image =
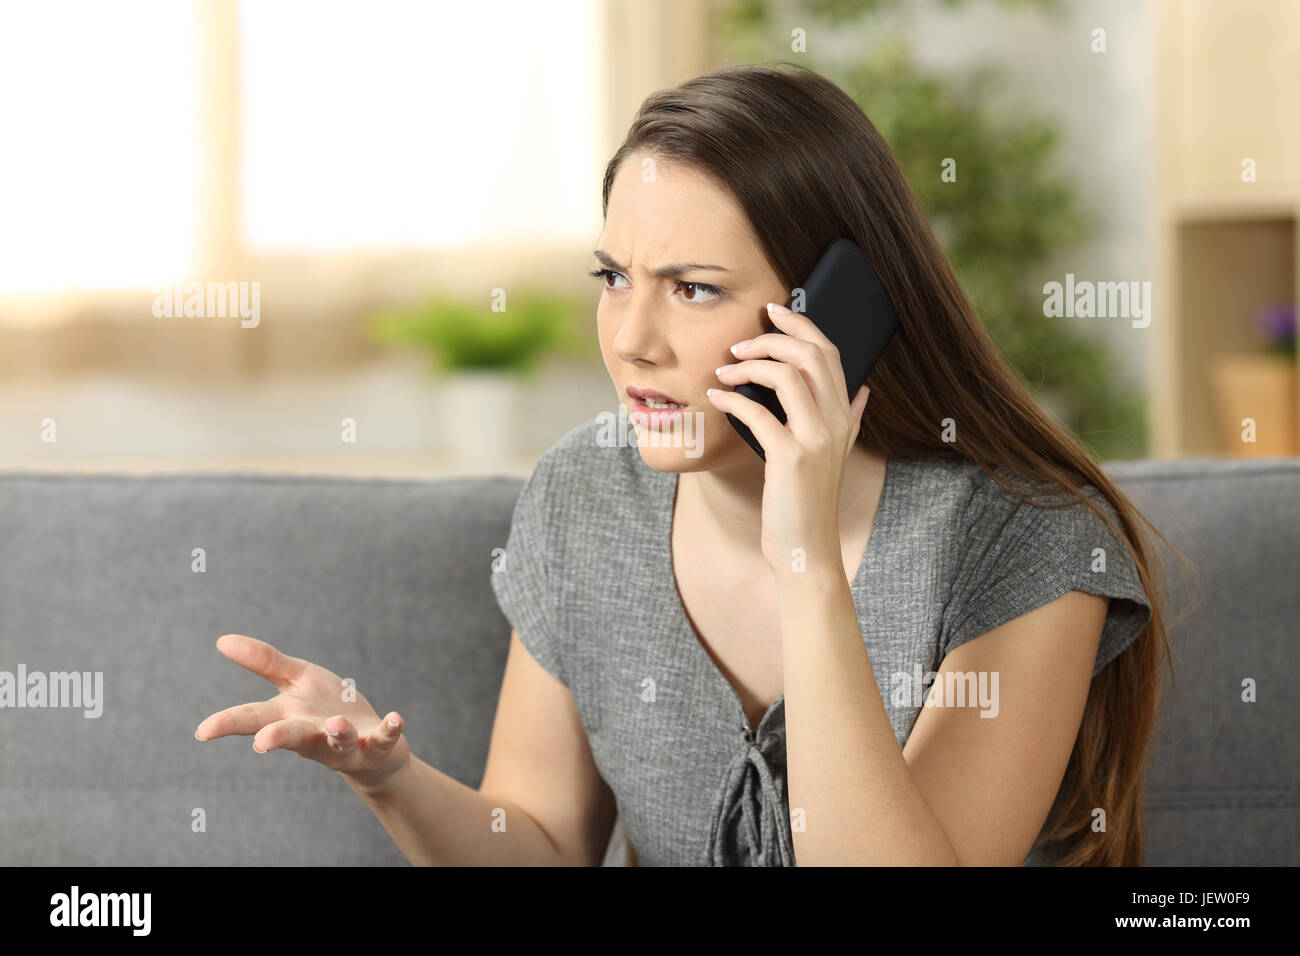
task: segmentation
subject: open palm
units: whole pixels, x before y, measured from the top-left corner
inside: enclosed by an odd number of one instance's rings
[[[363,695],[350,688],[345,696],[345,682],[336,674],[307,660],[286,655],[267,642],[237,634],[226,634],[217,640],[217,649],[232,661],[271,682],[280,693],[268,700],[237,705],[210,715],[196,728],[195,737],[205,741],[228,735],[253,735],[253,748],[261,753],[279,749],[290,750],[346,775],[363,788],[379,786],[409,760],[410,752],[398,713],[392,711],[382,720]]]

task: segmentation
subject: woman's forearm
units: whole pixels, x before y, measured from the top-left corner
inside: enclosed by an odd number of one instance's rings
[[[408,763],[380,788],[364,788],[345,775],[351,786],[375,814],[411,864],[440,866],[503,865],[560,865],[565,861],[543,830],[517,805],[486,795],[455,780],[412,754]],[[504,819],[505,829],[492,826],[497,819]]]
[[[793,573],[781,585],[781,625],[785,683],[788,793],[792,816],[801,809],[806,829],[791,831],[798,865],[956,865],[955,853],[939,822],[928,807],[899,748],[864,645],[849,584],[843,574]]]

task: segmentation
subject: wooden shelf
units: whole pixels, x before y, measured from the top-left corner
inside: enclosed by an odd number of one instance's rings
[[[1217,369],[1235,357],[1265,354],[1253,320],[1259,307],[1300,299],[1300,41],[1300,4],[1286,0],[1160,0],[1157,6],[1157,108],[1154,164],[1157,308],[1150,397],[1151,457],[1164,458],[1195,456],[1236,458],[1267,454],[1300,455],[1300,391],[1290,386],[1289,409],[1268,404],[1262,391],[1246,404],[1261,436],[1257,446],[1243,442],[1216,390]],[[1255,182],[1241,179],[1244,159],[1254,160]]]

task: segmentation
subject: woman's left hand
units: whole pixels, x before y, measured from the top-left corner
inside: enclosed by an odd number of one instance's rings
[[[762,506],[762,552],[779,579],[792,571],[835,568],[843,574],[838,522],[839,502],[845,463],[857,437],[870,391],[864,384],[850,404],[838,350],[806,315],[769,303],[770,319],[783,332],[762,333],[733,351],[738,361],[719,370],[718,379],[730,387],[750,381],[774,389],[788,420],[784,426],[765,407],[734,391],[714,389],[708,394],[715,406],[746,424],[765,452],[765,481]]]

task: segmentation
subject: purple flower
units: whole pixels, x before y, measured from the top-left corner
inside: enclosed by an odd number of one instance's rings
[[[1297,320],[1296,306],[1294,302],[1271,305],[1260,309],[1256,312],[1256,327],[1266,338],[1270,346],[1283,346],[1295,340]]]

